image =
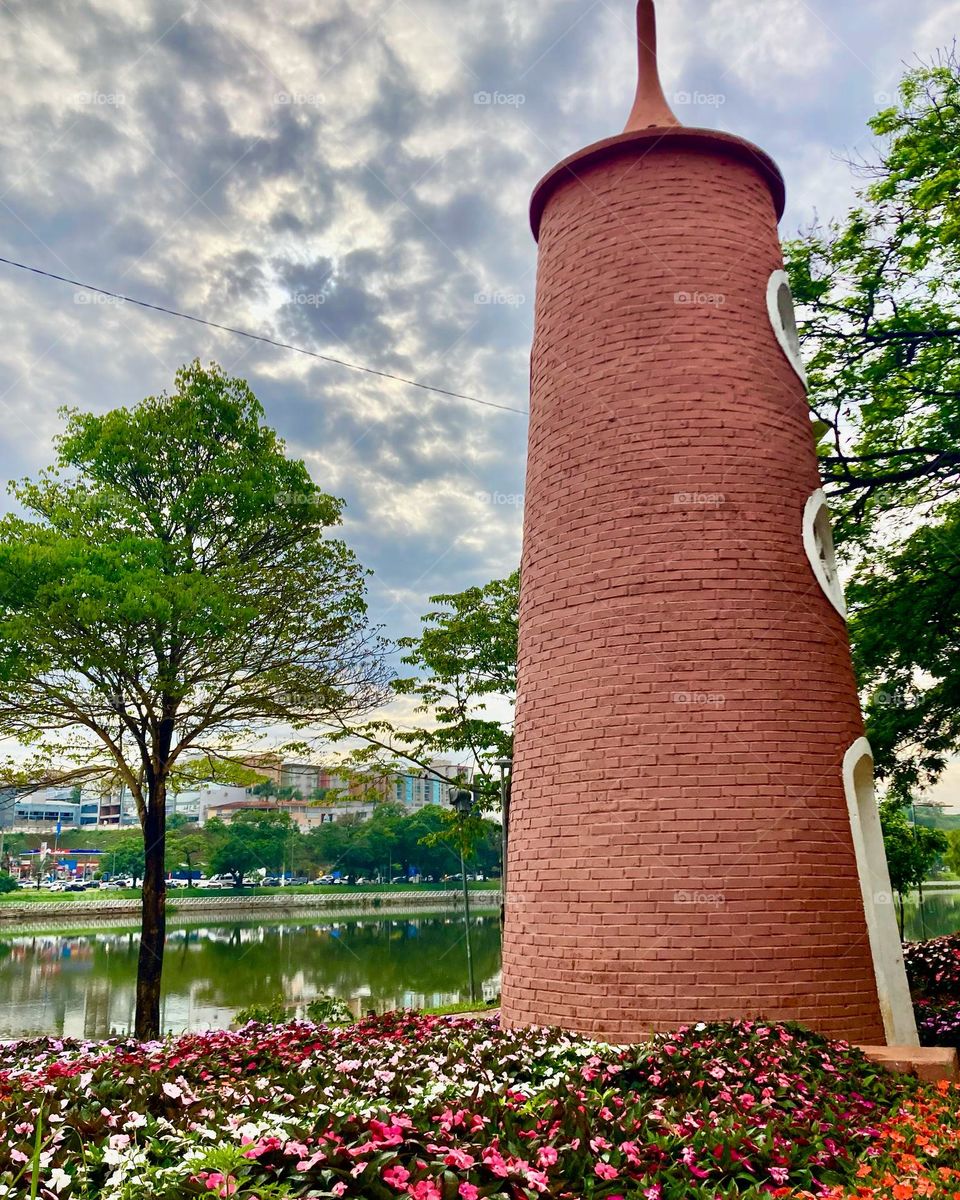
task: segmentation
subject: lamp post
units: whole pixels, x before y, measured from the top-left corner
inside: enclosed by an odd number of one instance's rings
[[[914,840],[915,844],[918,843],[916,809],[920,807],[925,808],[936,808],[936,804],[929,801],[915,802],[911,796],[910,806]],[[923,881],[919,880],[917,885],[918,893],[918,902],[922,940],[927,940],[923,887]]]
[[[470,923],[469,892],[467,879],[464,846],[465,838],[465,822],[474,810],[474,797],[471,791],[460,789],[455,792],[452,803],[459,819],[459,843],[461,870],[461,877],[463,892],[465,937],[469,990],[471,1002],[476,1000],[476,995]]]
[[[505,921],[509,828],[510,779],[509,774],[512,767],[512,757],[504,756],[493,761],[500,771],[501,810],[502,818],[501,851],[501,900],[500,921],[502,932]]]

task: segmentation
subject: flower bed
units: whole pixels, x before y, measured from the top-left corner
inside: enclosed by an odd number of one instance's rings
[[[960,935],[951,935],[924,942],[908,943],[904,948],[904,959],[914,1004],[921,1045],[950,1046],[960,1049]]]
[[[198,1196],[267,1200],[283,1197],[411,1197],[415,1200],[477,1200],[488,1196],[670,1200],[747,1196],[840,1195],[855,1187],[866,1154],[884,1155],[884,1126],[902,1104],[924,1094],[913,1084],[875,1071],[858,1052],[791,1028],[751,1023],[689,1027],[637,1048],[614,1050],[550,1031],[501,1032],[492,1022],[393,1014],[342,1030],[303,1023],[192,1035],[143,1045],[134,1042],[68,1043],[46,1039],[0,1048],[0,1124],[8,1132],[0,1151],[0,1196],[29,1196],[34,1173],[39,1196],[112,1200]]]

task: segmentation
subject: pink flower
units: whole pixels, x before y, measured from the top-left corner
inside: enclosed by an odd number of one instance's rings
[[[434,1182],[427,1180],[408,1186],[407,1194],[411,1196],[416,1200],[442,1200],[442,1195]]]
[[[500,1178],[504,1178],[508,1176],[510,1172],[502,1156],[496,1148],[492,1147],[485,1147],[482,1153],[482,1159],[484,1163],[492,1173]]]
[[[398,1124],[387,1125],[376,1120],[371,1120],[370,1127],[373,1137],[373,1143],[378,1146],[395,1146],[401,1144],[404,1139],[403,1129]]]
[[[336,1196],[343,1196],[347,1189],[346,1182],[340,1181],[331,1187],[331,1192]]]
[[[404,1167],[397,1165],[384,1171],[382,1176],[385,1182],[390,1186],[399,1189],[404,1187],[410,1177],[410,1172]]]
[[[479,1196],[479,1191],[477,1187],[467,1182],[459,1184],[459,1195],[462,1200],[478,1200]]]
[[[537,1158],[538,1165],[541,1167],[550,1167],[557,1163],[559,1156],[557,1150],[551,1146],[545,1146],[539,1150]]]
[[[707,1178],[709,1173],[696,1165],[696,1154],[692,1147],[687,1146],[684,1150],[681,1156],[682,1160],[690,1172],[695,1178],[702,1179]]]
[[[446,1165],[455,1167],[466,1170],[473,1166],[476,1160],[472,1155],[462,1150],[454,1148],[449,1151],[445,1156],[443,1160]]]
[[[205,1182],[207,1189],[215,1192],[218,1197],[233,1196],[237,1191],[237,1182],[233,1176],[225,1176],[221,1173],[217,1172],[212,1172],[206,1176]]]
[[[594,1171],[598,1177],[605,1180],[612,1180],[618,1177],[619,1173],[612,1165],[606,1163],[600,1162],[595,1165]]]

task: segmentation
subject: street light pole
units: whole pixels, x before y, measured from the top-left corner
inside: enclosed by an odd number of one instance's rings
[[[469,992],[471,1002],[476,1001],[476,993],[470,921],[469,892],[466,869],[464,840],[465,841],[465,822],[474,808],[474,797],[470,791],[458,790],[453,798],[453,806],[459,817],[459,845],[464,908],[464,923]]]
[[[510,790],[511,780],[507,773],[512,767],[512,758],[507,755],[494,761],[494,765],[500,769],[501,812],[502,816],[501,845],[501,898],[500,921],[502,934],[505,923],[507,877],[508,859]]]
[[[922,941],[927,939],[923,886],[923,881],[919,880],[917,884]],[[916,813],[916,803],[911,796],[910,805],[911,819],[915,845],[919,843]],[[932,808],[937,806],[929,801],[921,803],[920,807]]]

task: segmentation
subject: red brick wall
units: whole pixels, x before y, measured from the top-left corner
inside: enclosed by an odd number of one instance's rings
[[[877,1043],[883,1034],[841,776],[842,755],[863,731],[845,627],[814,578],[800,537],[804,504],[819,482],[804,388],[776,342],[766,311],[767,278],[782,265],[773,201],[764,179],[743,160],[681,147],[652,148],[587,165],[579,181],[561,182],[547,203],[541,228],[522,581],[520,664],[502,1008],[508,1023],[554,1024],[611,1040],[635,1040],[685,1021],[752,1016],[799,1021],[833,1036]]]

